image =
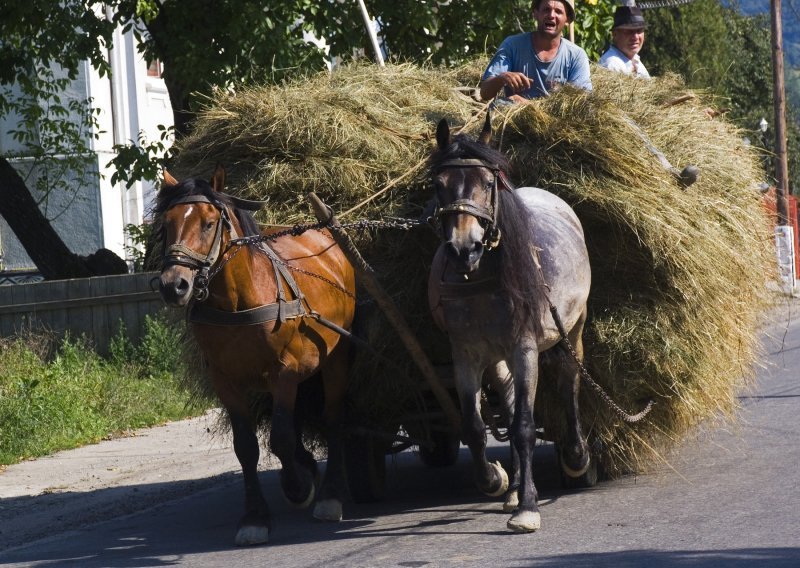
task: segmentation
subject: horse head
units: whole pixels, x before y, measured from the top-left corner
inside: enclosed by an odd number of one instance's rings
[[[167,304],[178,307],[185,306],[193,296],[202,302],[208,294],[209,269],[218,261],[227,242],[236,235],[235,218],[229,211],[229,201],[224,193],[225,175],[223,166],[217,166],[210,182],[197,178],[188,178],[180,183],[165,170],[163,183],[157,198],[156,212],[159,216],[164,249],[164,256],[159,286],[161,296]]]
[[[503,171],[507,169],[507,161],[500,153],[489,146],[492,134],[491,119],[488,113],[483,129],[477,140],[471,140],[463,136],[451,137],[450,129],[446,119],[442,119],[438,125],[436,135],[438,149],[431,159],[431,174],[437,202],[436,218],[440,224],[446,252],[458,272],[468,274],[478,269],[484,251],[496,247],[499,243],[500,232],[497,226],[498,198],[498,185],[504,183]]]

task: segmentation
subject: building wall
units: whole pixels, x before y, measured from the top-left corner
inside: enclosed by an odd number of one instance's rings
[[[112,146],[137,141],[141,129],[149,141],[159,138],[158,125],[172,126],[172,113],[166,88],[162,79],[148,76],[146,63],[137,50],[136,41],[132,33],[123,34],[120,29],[115,33],[113,49],[108,52],[112,70],[111,77],[101,77],[87,62],[82,65],[77,78],[71,82],[68,95],[81,99],[91,98],[93,107],[99,109],[99,138],[90,140],[94,154],[92,171],[86,184],[76,183],[75,174],[66,174],[61,189],[50,193],[40,207],[70,249],[77,254],[89,254],[104,246],[123,258],[127,258],[125,226],[129,224],[139,225],[146,219],[155,190],[150,182],[137,182],[129,189],[122,183],[111,185],[113,170],[108,164],[115,154]],[[0,249],[4,255],[0,271],[36,269],[4,219],[0,218]],[[19,152],[19,147],[8,132],[17,126],[18,117],[9,116],[0,120],[0,151],[5,156]],[[36,171],[31,171],[31,160],[23,156],[10,160],[34,194]]]

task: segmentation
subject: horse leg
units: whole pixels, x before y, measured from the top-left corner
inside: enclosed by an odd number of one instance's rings
[[[295,434],[295,461],[303,467],[308,469],[314,479],[315,486],[319,484],[319,474],[316,460],[312,452],[308,450],[305,446],[303,438],[303,422],[299,413],[295,412],[294,416]]]
[[[268,542],[269,533],[271,529],[271,524],[268,506],[263,496],[258,478],[259,444],[255,429],[251,421],[235,411],[229,411],[229,416],[232,429],[234,450],[242,468],[245,490],[245,513],[239,523],[235,540],[235,544],[239,546],[261,544]]]
[[[515,532],[532,532],[540,528],[541,520],[538,508],[538,495],[533,481],[532,461],[536,435],[533,412],[538,376],[538,351],[534,338],[521,338],[513,353],[512,362],[512,375],[514,379],[515,405],[514,420],[512,426],[512,441],[519,455],[520,473],[519,504],[507,523],[507,527]]]
[[[313,500],[315,491],[312,472],[296,461],[296,455],[298,432],[295,427],[294,410],[297,393],[297,381],[285,378],[277,382],[273,392],[274,402],[270,438],[270,448],[281,462],[280,482],[284,495],[290,504],[299,508],[306,508]]]
[[[486,370],[485,376],[499,397],[501,414],[505,424],[512,425],[514,416],[514,390],[513,379],[505,361],[502,361]],[[506,493],[503,508],[503,512],[512,512],[518,507],[518,491],[520,483],[520,468],[519,455],[513,443],[513,438],[509,437],[510,456],[512,468],[509,487]]]
[[[566,475],[572,478],[577,478],[583,475],[588,469],[590,465],[590,455],[587,443],[583,435],[580,421],[578,397],[579,397],[580,379],[578,363],[569,351],[563,341],[553,348],[556,352],[553,357],[558,366],[557,373],[557,386],[565,408],[567,421],[566,439],[559,442],[560,457],[559,457],[562,469]],[[568,337],[574,348],[579,360],[583,360],[583,350],[582,337],[583,319],[569,332]]]
[[[491,464],[486,458],[485,451],[487,440],[485,425],[479,412],[481,368],[478,362],[470,359],[470,355],[463,350],[456,350],[455,345],[453,350],[454,366],[454,374],[461,408],[462,420],[461,427],[463,440],[470,450],[475,468],[475,480],[479,490],[490,496],[501,496],[508,490],[508,477],[505,471],[499,463]]]
[[[348,375],[348,356],[346,346],[342,341],[331,353],[322,370],[322,376],[325,401],[324,416],[328,455],[327,464],[318,499],[313,512],[314,517],[321,520],[338,521],[342,520],[342,496],[345,485],[341,414],[343,400],[347,385]]]

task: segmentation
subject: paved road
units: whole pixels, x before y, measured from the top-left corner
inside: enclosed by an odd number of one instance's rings
[[[101,452],[94,479],[86,476],[57,488],[36,479],[48,471],[58,479],[57,464],[69,464],[71,453],[12,467],[0,477],[0,564],[14,566],[138,567],[143,566],[267,566],[271,568],[317,566],[485,567],[562,566],[660,567],[664,566],[799,567],[800,559],[800,303],[794,302],[781,311],[765,338],[767,366],[759,371],[756,390],[742,396],[738,425],[699,432],[697,438],[685,444],[660,471],[603,483],[591,490],[564,493],[558,486],[551,446],[539,446],[537,485],[541,493],[543,528],[533,535],[512,535],[504,529],[506,517],[496,503],[478,496],[471,482],[466,449],[455,466],[441,471],[422,467],[411,453],[401,454],[391,466],[389,499],[377,505],[346,505],[344,522],[336,525],[313,522],[308,511],[290,510],[279,496],[275,470],[261,474],[276,518],[270,545],[244,550],[231,545],[242,500],[235,460],[224,440],[213,443],[204,435],[207,419],[169,426],[182,432],[178,446],[175,431],[164,439],[159,428],[131,439],[144,444],[133,458],[122,458],[125,440],[111,442],[114,450]],[[135,479],[135,463],[144,464],[151,477]],[[165,454],[172,453],[180,466],[173,472]],[[505,449],[492,448],[497,458],[505,458]],[[35,476],[29,468],[43,462]]]

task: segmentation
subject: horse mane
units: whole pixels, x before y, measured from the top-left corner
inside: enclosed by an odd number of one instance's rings
[[[512,316],[512,328],[515,334],[525,331],[532,332],[537,339],[543,336],[543,317],[547,309],[546,286],[540,269],[534,257],[534,244],[530,236],[534,234],[534,223],[527,209],[513,190],[504,189],[499,183],[497,225],[501,232],[501,243],[498,249],[500,268],[500,287],[508,299]],[[429,161],[430,172],[435,172],[439,164],[452,159],[478,159],[497,166],[508,177],[510,166],[508,159],[502,152],[478,141],[458,134],[446,148],[439,149],[433,153]]]
[[[187,178],[176,185],[162,190],[157,194],[156,203],[153,211],[158,218],[171,207],[176,201],[185,197],[196,196],[203,196],[219,207],[227,207],[232,210],[239,223],[243,236],[256,236],[260,234],[259,226],[250,212],[236,207],[228,195],[214,190],[209,182],[200,178]]]
[[[518,332],[524,330],[531,331],[538,339],[543,336],[543,318],[548,309],[546,287],[541,270],[535,256],[535,244],[531,238],[535,233],[534,221],[530,216],[529,211],[513,191],[499,190],[498,220],[497,224],[501,232],[501,240],[498,249],[500,256],[500,275],[501,287],[507,295],[511,304],[512,328]]]

